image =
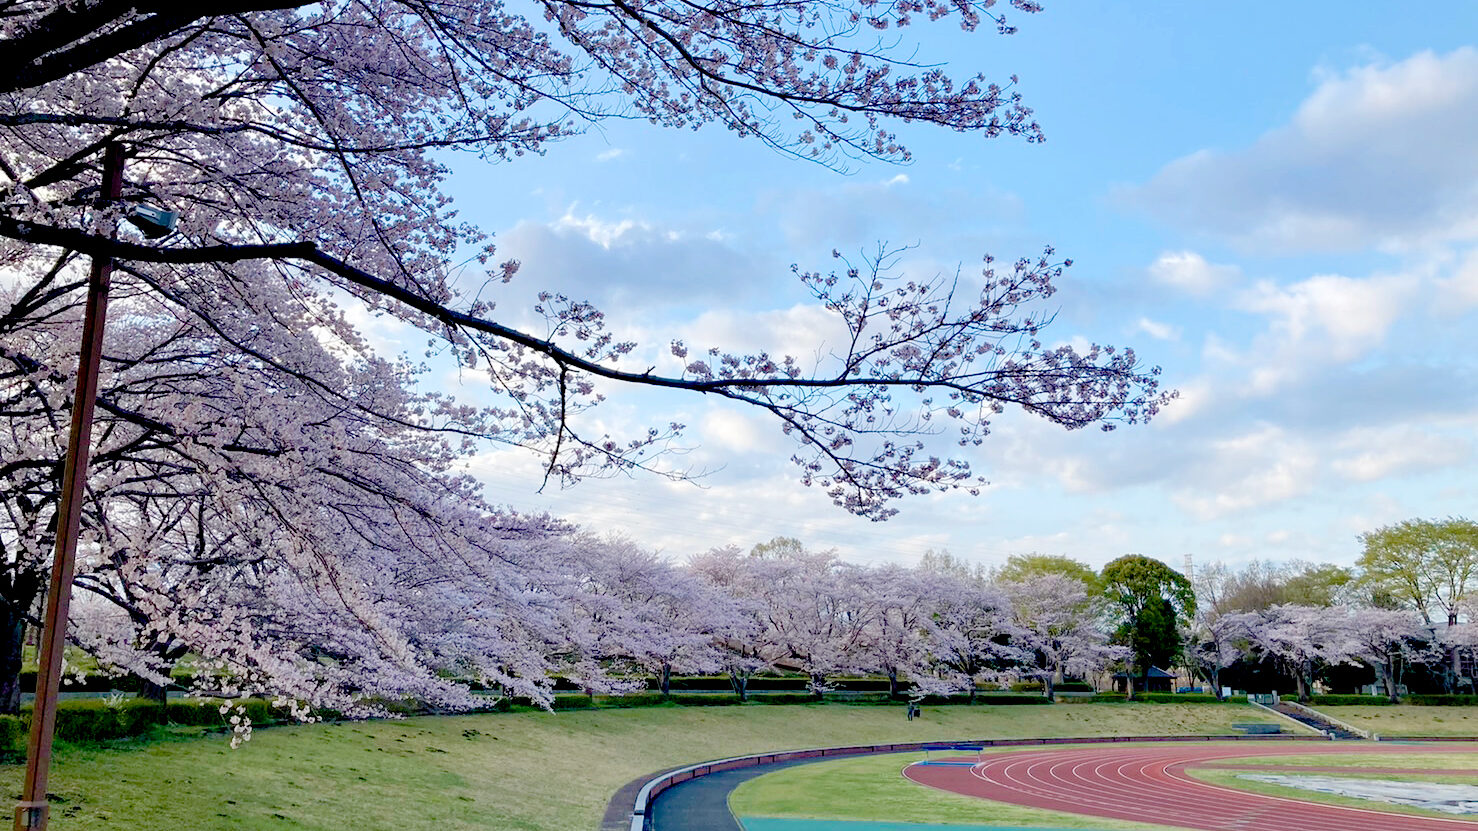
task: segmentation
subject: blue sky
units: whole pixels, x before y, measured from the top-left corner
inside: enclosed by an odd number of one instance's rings
[[[720,544],[753,544],[783,533],[862,562],[915,562],[930,547],[990,565],[1019,552],[1066,554],[1096,566],[1130,551],[1173,563],[1302,559],[1350,563],[1360,554],[1357,533],[1405,518],[1473,514],[1478,263],[1478,5],[1453,2],[1402,8],[1374,4],[1296,3],[1283,8],[1143,1],[1137,4],[1051,3],[1042,15],[1014,15],[1021,32],[1006,38],[929,25],[903,31],[928,59],[999,80],[1014,72],[1048,139],[1040,145],[899,125],[912,164],[855,163],[846,174],[789,158],[718,128],[666,132],[637,121],[607,122],[536,157],[495,166],[455,157],[452,191],[464,216],[493,232],[501,253],[525,263],[498,306],[515,323],[531,292],[552,287],[604,307],[616,332],[658,349],[674,336],[701,343],[812,351],[824,334],[788,266],[829,267],[831,248],[858,255],[883,241],[913,246],[902,264],[908,273],[976,272],[985,252],[1007,261],[1050,245],[1076,262],[1056,294],[1053,339],[1130,345],[1184,396],[1148,427],[1069,433],[1023,415],[1007,415],[971,461],[993,484],[982,494],[914,497],[886,524],[852,518],[794,480],[786,440],[759,414],[695,396],[616,392],[598,416],[616,430],[682,420],[694,450],[672,463],[710,472],[697,487],[648,477],[588,482],[568,491],[538,493],[537,462],[511,450],[490,450],[473,465],[493,500],[526,510],[550,510],[601,531],[620,531],[678,558]]]

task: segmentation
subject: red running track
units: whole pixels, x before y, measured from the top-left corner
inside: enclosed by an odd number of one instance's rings
[[[1445,745],[1375,745],[1363,742],[1358,744],[1159,745],[1151,746],[1093,745],[1047,750],[995,754],[968,768],[914,764],[904,769],[904,776],[921,784],[961,794],[1037,808],[1213,831],[1460,831],[1478,829],[1475,820],[1422,817],[1323,804],[1251,793],[1203,783],[1186,776],[1185,769],[1202,763],[1226,758],[1354,752],[1398,755],[1414,752],[1478,752],[1478,747]]]

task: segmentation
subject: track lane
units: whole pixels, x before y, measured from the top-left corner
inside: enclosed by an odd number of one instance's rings
[[[1252,756],[1309,755],[1309,745],[1261,745],[1257,747],[1214,745],[1128,747],[1103,745],[996,754],[969,768],[913,765],[904,770],[905,777],[931,787],[998,801],[1059,811],[1217,831],[1478,831],[1478,821],[1470,819],[1423,817],[1361,808],[1352,808],[1247,792],[1193,780],[1186,772],[1187,768],[1222,759]],[[1401,754],[1436,751],[1478,754],[1478,747],[1371,744],[1324,746],[1315,753],[1388,753],[1396,760]]]

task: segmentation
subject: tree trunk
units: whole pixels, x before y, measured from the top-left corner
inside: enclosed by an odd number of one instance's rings
[[[143,679],[143,684],[138,695],[140,699],[148,700],[163,704],[167,703],[167,685],[158,684],[148,679]]]
[[[10,604],[0,604],[0,714],[19,715],[22,693],[20,680],[26,623],[23,615],[14,613]]]
[[[1309,703],[1311,699],[1311,686],[1313,671],[1311,660],[1305,660],[1298,666],[1295,673],[1297,689],[1297,698],[1300,703]]]
[[[896,667],[888,667],[887,672],[889,680],[889,693],[890,699],[896,699],[900,697],[900,690],[898,680],[898,671]]]
[[[671,669],[671,665],[667,662],[662,663],[660,677],[660,692],[664,697],[670,695]]]

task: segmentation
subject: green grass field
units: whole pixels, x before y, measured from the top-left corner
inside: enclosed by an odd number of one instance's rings
[[[923,719],[906,722],[900,707],[829,705],[695,708],[661,707],[551,713],[528,712],[261,729],[245,747],[232,751],[221,736],[192,737],[91,748],[60,748],[51,784],[54,829],[343,829],[351,822],[356,829],[462,829],[578,831],[595,828],[611,794],[631,779],[663,768],[731,755],[804,747],[919,740],[1231,733],[1230,724],[1263,720],[1245,704],[1119,704],[1051,706],[926,706]],[[22,767],[8,764],[0,772],[11,794],[18,793]]]
[[[1478,737],[1478,707],[1400,705],[1376,705],[1316,706],[1315,709],[1360,728],[1366,729],[1385,737],[1416,736],[1449,736]]]
[[[1368,809],[1374,808],[1381,811],[1449,819],[1454,819],[1454,814],[1386,802],[1379,802],[1256,781],[1241,778],[1237,771],[1191,768],[1186,771],[1191,777],[1208,783],[1245,791],[1326,804]],[[1342,778],[1356,779],[1363,778],[1404,782],[1426,782],[1472,784],[1472,778],[1431,775],[1377,774],[1353,771],[1334,774]]]

